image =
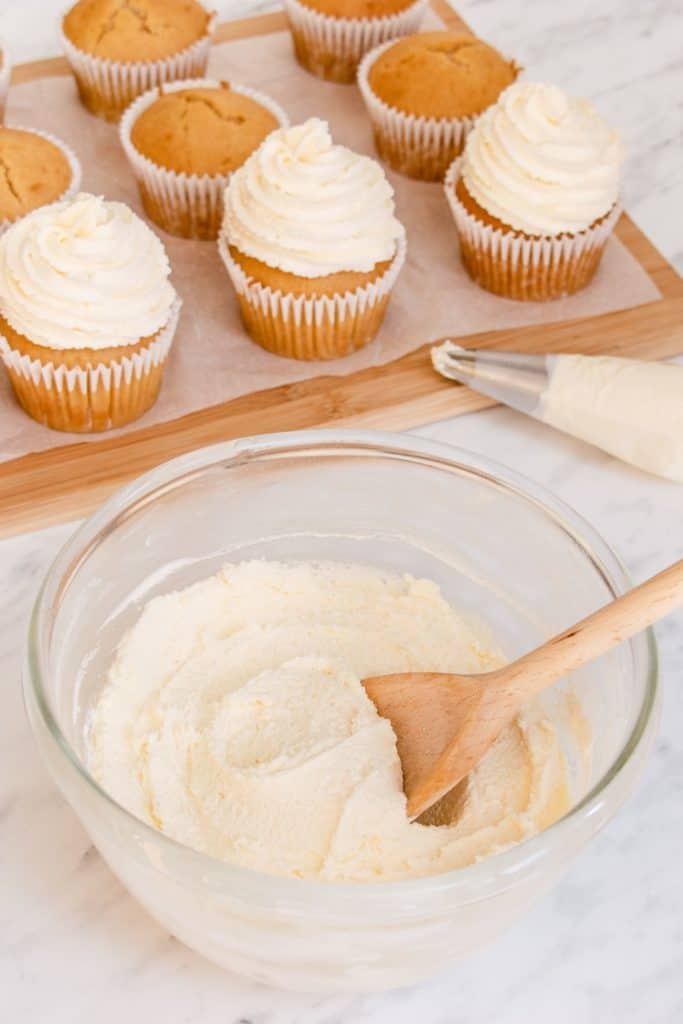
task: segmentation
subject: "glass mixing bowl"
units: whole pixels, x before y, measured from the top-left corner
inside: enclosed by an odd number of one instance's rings
[[[409,984],[453,962],[495,936],[544,893],[565,870],[582,846],[614,813],[633,788],[656,730],[656,656],[652,632],[645,632],[557,686],[547,698],[559,713],[568,687],[576,694],[592,734],[592,758],[589,766],[566,741],[574,806],[561,820],[534,838],[464,869],[440,875],[391,883],[335,883],[268,876],[219,862],[179,844],[131,815],[102,790],[84,765],[84,726],[118,642],[148,598],[212,574],[226,561],[260,557],[285,560],[330,559],[369,563],[435,579],[452,602],[487,625],[508,655],[514,657],[628,588],[629,582],[617,558],[595,531],[561,502],[532,483],[476,455],[414,437],[369,432],[313,431],[243,439],[200,450],[159,467],[116,494],[74,533],[46,575],[30,624],[25,689],[29,717],[48,768],[111,868],[152,915],[180,939],[218,964],[267,984],[308,991],[365,991]]]

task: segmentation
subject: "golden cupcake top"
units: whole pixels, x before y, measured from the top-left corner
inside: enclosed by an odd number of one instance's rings
[[[131,131],[131,141],[136,150],[158,165],[178,173],[195,174],[227,174],[241,165],[279,123],[273,113],[254,99],[234,89],[227,83],[221,83],[215,87],[198,87],[164,92],[136,119]]]
[[[211,15],[197,0],[84,0],[79,0],[65,15],[63,23],[64,35],[78,48],[93,56],[126,63],[162,59],[180,52],[199,40],[208,31]]]
[[[403,11],[415,3],[415,0],[299,0],[302,5],[319,13],[338,18],[357,19],[368,19],[386,17]]]
[[[354,292],[381,278],[388,270],[391,264],[391,259],[379,262],[369,271],[334,271],[319,277],[305,277],[273,267],[262,261],[246,255],[233,245],[229,249],[231,258],[241,269],[248,280],[258,282],[270,288],[272,292],[279,292],[283,295],[313,297],[344,295]]]
[[[0,221],[15,220],[36,208],[59,199],[72,182],[72,170],[66,155],[56,144],[33,132],[0,126]]]
[[[502,91],[515,80],[518,70],[514,62],[505,60],[494,48],[476,37],[455,32],[437,31],[415,34],[399,40],[382,53],[373,63],[369,72],[369,84],[373,92],[388,105],[407,114],[439,118],[456,118],[477,115],[495,102]]]

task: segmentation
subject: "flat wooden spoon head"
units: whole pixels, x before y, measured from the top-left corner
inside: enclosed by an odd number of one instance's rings
[[[457,785],[482,758],[502,730],[512,721],[524,702],[578,667],[599,656],[683,603],[683,559],[511,664],[491,672],[475,675],[424,673],[404,673],[363,679],[366,691],[381,715],[390,721],[396,734],[409,818],[416,818]]]
[[[465,675],[409,673],[368,678],[362,683],[381,716],[389,719],[396,734],[398,751],[403,771],[403,786],[407,799],[407,813],[411,820],[419,816],[461,781],[479,761],[499,734],[514,718],[520,707],[514,698],[504,699],[495,686],[496,672],[479,675]]]

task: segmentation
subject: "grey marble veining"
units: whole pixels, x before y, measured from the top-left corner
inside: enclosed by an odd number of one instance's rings
[[[22,709],[18,682],[24,625],[39,577],[72,527],[68,525],[0,543],[0,652],[3,686],[0,726],[0,988],[17,1021],[68,1023],[96,1018],[99,1024],[118,1024],[122,1017],[208,1024],[490,1024],[576,1024],[671,1024],[682,1016],[683,894],[680,882],[683,842],[680,808],[683,797],[683,625],[680,614],[658,626],[665,706],[656,750],[637,795],[583,853],[570,873],[543,902],[495,945],[435,981],[406,992],[361,998],[307,998],[269,991],[220,972],[169,937],[129,897],[97,856],[72,812],[56,792],[37,757]],[[467,447],[504,462],[550,488],[588,518],[618,550],[638,580],[683,554],[681,488],[635,471],[590,448],[509,411],[500,409],[424,428],[418,433]]]
[[[219,971],[171,939],[125,892],[94,851],[78,821],[53,786],[37,756],[23,711],[19,680],[26,621],[41,576],[73,524],[0,542],[0,988],[3,1020],[25,1024],[120,1024],[121,1019],[191,1024],[570,1024],[670,1024],[683,1019],[683,887],[679,876],[683,857],[683,622],[680,614],[658,626],[664,699],[662,722],[655,752],[636,796],[582,854],[567,877],[503,939],[444,976],[407,992],[361,998],[306,998],[265,990]],[[595,97],[632,145],[625,189],[638,219],[670,257],[678,255],[682,195],[680,178],[681,8],[672,1],[643,4],[630,0],[579,0],[571,5],[539,0],[532,3],[468,0],[459,6],[476,30],[525,62],[534,73]],[[582,444],[506,410],[497,409],[424,428],[418,433],[467,447],[505,463],[551,489],[584,515],[620,553],[636,580],[683,555],[683,488],[642,474]],[[22,58],[43,56],[57,49],[48,13],[63,6],[50,0],[11,0],[0,5],[0,31]],[[269,6],[228,0],[217,5],[226,16]]]

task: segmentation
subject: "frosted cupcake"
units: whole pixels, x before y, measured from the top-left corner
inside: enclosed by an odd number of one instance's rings
[[[0,352],[19,403],[32,418],[56,430],[79,432],[99,431],[126,424],[144,413],[156,400],[181,305],[169,280],[169,264],[161,241],[126,205],[81,193],[76,198],[37,209],[9,228],[0,240]]]
[[[418,30],[427,5],[427,0],[285,0],[285,6],[292,34],[295,54],[300,64],[314,75],[334,82],[353,83],[359,63],[365,53],[382,43]]]
[[[243,320],[254,341],[278,355],[301,359],[330,359],[348,354],[370,342],[380,326],[393,287],[405,257],[405,231],[394,215],[393,191],[377,162],[333,143],[326,122],[312,118],[301,125],[273,132],[231,179],[225,194],[225,216],[218,247],[238,296]]]
[[[222,219],[224,191],[231,173],[242,164],[272,130],[288,124],[287,116],[277,103],[264,94],[248,88],[208,79],[199,79],[172,83],[149,91],[134,101],[124,114],[120,126],[121,140],[136,177],[145,212],[161,228],[180,237],[216,240]]]
[[[556,86],[523,82],[509,87],[494,106],[484,113],[469,136],[462,158],[452,163],[444,185],[460,239],[462,258],[471,277],[482,287],[497,294],[520,300],[547,300],[569,295],[586,286],[595,275],[608,238],[621,214],[618,201],[623,151],[618,135],[608,127],[588,100],[570,98]]]
[[[75,77],[81,100],[89,111],[109,121],[116,121],[133,99],[155,86],[180,79],[202,77],[206,71],[215,16],[196,0],[94,0],[78,0],[63,18],[61,34],[64,51]]]
[[[372,123],[375,142],[379,154],[393,169],[413,178],[441,182],[451,162],[462,150],[468,133],[481,113],[497,100],[502,91],[514,81],[520,68],[488,44],[474,36],[452,31],[422,32],[379,46],[366,55],[359,68],[358,83]]]
[[[0,164],[4,172],[0,177],[0,234],[13,223],[36,208],[74,195],[80,186],[81,172],[79,161],[69,147],[53,136],[46,133],[13,127],[0,126]]]

